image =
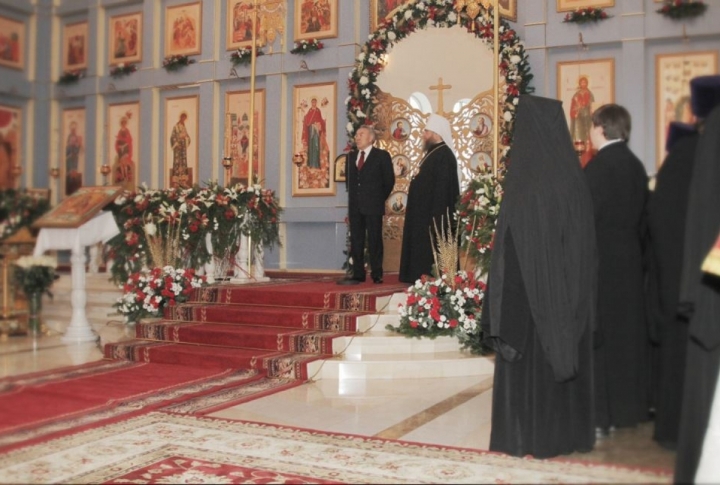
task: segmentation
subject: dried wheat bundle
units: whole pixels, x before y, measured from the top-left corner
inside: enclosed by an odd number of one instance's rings
[[[431,230],[431,237],[437,243],[433,245],[433,254],[437,275],[437,277],[442,277],[443,274],[449,275],[450,286],[454,285],[454,276],[457,271],[459,260],[459,231],[455,231],[455,234],[452,233],[452,227],[449,212],[447,215],[447,226],[445,223],[445,216],[441,216],[441,228],[439,231],[435,220],[433,226],[435,235],[434,239]]]

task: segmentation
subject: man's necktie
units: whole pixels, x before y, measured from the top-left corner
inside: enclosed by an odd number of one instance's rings
[[[361,170],[363,167],[365,160],[365,152],[363,151],[360,152],[360,157],[357,166],[358,170]]]

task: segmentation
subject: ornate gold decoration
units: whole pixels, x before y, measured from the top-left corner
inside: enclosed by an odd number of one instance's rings
[[[410,162],[409,175],[416,173],[424,151],[423,146],[422,131],[428,116],[413,108],[404,100],[380,91],[377,96],[378,103],[373,112],[377,137],[376,145],[390,152],[392,158],[402,153]],[[450,123],[459,165],[464,179],[473,178],[472,156],[478,152],[493,153],[493,134],[496,128],[494,124],[487,136],[479,137],[472,135],[472,121],[479,114],[487,115],[491,120],[493,116],[493,89],[478,94],[457,113],[452,112],[444,114]],[[410,125],[408,136],[403,140],[397,140],[391,136],[393,122],[401,118],[406,119]],[[504,93],[504,83],[501,83],[500,93]],[[403,190],[396,184],[394,191]],[[500,104],[504,104],[504,99],[500,99]]]

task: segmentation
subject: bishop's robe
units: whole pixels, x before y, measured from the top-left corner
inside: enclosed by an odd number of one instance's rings
[[[434,239],[433,223],[437,225],[438,230],[448,225],[448,217],[453,225],[452,216],[460,193],[457,168],[457,161],[452,151],[443,141],[442,142],[431,147],[422,162],[418,172],[412,180],[409,187],[404,224],[401,257],[399,272],[399,281],[412,284],[424,274],[430,275],[434,264],[432,235]]]

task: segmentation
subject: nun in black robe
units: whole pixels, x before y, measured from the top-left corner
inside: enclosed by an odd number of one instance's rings
[[[653,439],[666,448],[675,449],[677,443],[683,388],[687,342],[687,319],[677,311],[680,289],[686,216],[690,183],[699,134],[694,126],[675,121],[671,126],[667,144],[669,153],[657,174],[655,188],[650,195],[648,206],[648,227],[650,235],[650,266],[647,296],[650,334],[657,347],[657,367],[652,373],[656,380],[655,413],[655,426]]]
[[[720,107],[716,101],[715,107],[706,120],[704,130],[699,138],[691,182],[685,232],[683,265],[680,296],[680,306],[685,309],[689,319],[685,380],[675,473],[675,482],[680,483],[693,483],[699,462],[720,367],[720,278],[701,272],[701,265],[714,243],[720,230]]]
[[[592,333],[595,326],[597,261],[592,203],[588,187],[572,143],[560,101],[523,94],[518,105],[514,137],[497,226],[481,323],[486,341],[496,352],[490,449],[517,456],[531,455],[540,458],[592,450],[595,442],[592,358]]]

